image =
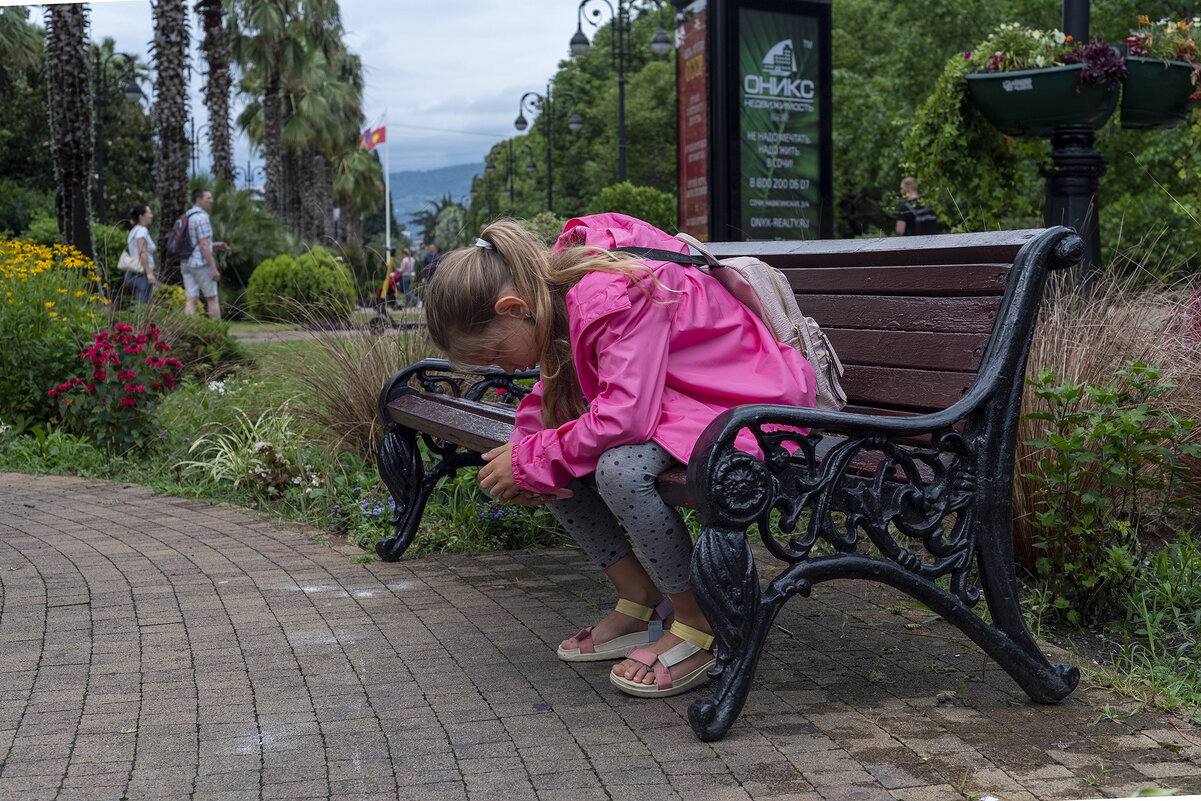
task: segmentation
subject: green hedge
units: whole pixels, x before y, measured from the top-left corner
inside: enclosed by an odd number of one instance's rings
[[[343,322],[348,320],[354,307],[354,283],[349,270],[324,248],[317,247],[297,258],[285,254],[263,261],[251,274],[247,289],[247,304],[250,314],[258,319],[285,322]]]

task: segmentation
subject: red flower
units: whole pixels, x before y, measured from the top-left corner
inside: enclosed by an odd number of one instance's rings
[[[136,406],[136,399],[130,396],[126,396],[120,400],[120,406],[128,408]]]
[[[88,393],[94,392],[95,388],[95,384],[87,384],[85,388],[85,392]]]
[[[93,378],[97,381],[105,381],[107,378],[107,372],[101,369],[97,369],[93,374]]]
[[[57,389],[52,389],[48,391],[49,398],[50,397],[54,397],[57,395],[58,391]]]
[[[125,389],[127,393],[134,394],[140,393],[145,391],[145,385],[136,385],[126,384]]]
[[[122,323],[118,323],[113,326],[114,330],[121,332],[128,333],[133,332],[134,329],[130,326]]]
[[[136,377],[136,372],[132,370],[122,371],[117,373],[117,379],[125,381],[131,380]]]

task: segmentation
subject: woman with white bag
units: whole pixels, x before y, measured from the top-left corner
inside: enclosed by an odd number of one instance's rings
[[[148,230],[149,225],[153,219],[153,213],[147,204],[136,204],[130,212],[130,219],[133,224],[127,239],[127,247],[119,262],[119,267],[125,274],[125,283],[131,290],[136,302],[149,303],[157,285],[154,269],[154,260],[153,256],[156,246]]]

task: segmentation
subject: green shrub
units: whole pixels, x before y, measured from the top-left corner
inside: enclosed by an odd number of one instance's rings
[[[95,293],[96,279],[93,264],[73,249],[59,245],[43,246],[25,242],[0,239],[0,419],[24,431],[36,423],[57,419],[57,403],[46,392],[65,378],[82,346],[90,337],[105,314],[106,302]]]
[[[531,218],[520,221],[521,225],[533,236],[548,247],[552,247],[562,232],[567,220],[558,217],[548,211],[544,211]]]
[[[36,244],[48,246],[61,244],[61,238],[56,218],[49,212],[38,212],[33,215],[28,228],[22,238]]]
[[[651,224],[669,233],[678,231],[678,221],[675,196],[648,186],[635,186],[628,181],[606,187],[599,191],[591,201],[590,213],[618,212],[635,217]]]
[[[48,194],[21,184],[9,178],[0,178],[0,232],[12,236],[18,235],[28,229],[36,214],[50,215],[53,210],[53,198]]]
[[[184,372],[203,380],[214,380],[226,375],[238,366],[247,362],[249,358],[247,354],[230,332],[229,322],[222,319],[213,319],[201,314],[189,316],[177,311],[163,318],[161,324],[163,339],[169,343],[172,349],[172,355],[182,363]],[[161,291],[155,295],[165,294]],[[170,290],[176,287],[165,287]]]
[[[1042,553],[1035,568],[1054,593],[1053,608],[1071,623],[1104,622],[1125,612],[1125,598],[1145,557],[1144,538],[1149,534],[1160,535],[1173,510],[1191,504],[1178,496],[1181,456],[1201,456],[1201,447],[1185,441],[1196,422],[1181,418],[1151,402],[1171,386],[1156,368],[1136,362],[1117,372],[1117,380],[1105,386],[1060,381],[1046,368],[1031,382],[1036,396],[1046,404],[1046,409],[1026,416],[1046,424],[1046,437],[1026,443],[1042,451],[1036,471],[1023,476],[1037,483],[1034,505],[1034,544]]]
[[[259,319],[287,322],[296,322],[308,320],[325,321],[347,321],[354,307],[353,279],[345,265],[337,262],[329,251],[319,247],[298,257],[279,255],[260,264],[251,275],[247,293],[248,307],[251,314]]]

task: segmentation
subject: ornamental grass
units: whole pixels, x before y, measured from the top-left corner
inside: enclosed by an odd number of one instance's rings
[[[1151,408],[1184,420],[1201,421],[1201,282],[1169,285],[1148,277],[1146,256],[1157,244],[1152,240],[1119,255],[1106,271],[1108,276],[1101,279],[1086,293],[1043,302],[1027,368],[1027,379],[1035,380],[1041,370],[1049,369],[1059,381],[1104,387],[1114,383],[1118,372],[1134,362],[1152,365],[1160,371],[1161,393],[1149,400]],[[1046,451],[1029,443],[1047,438],[1048,432],[1043,420],[1023,419],[1019,428],[1014,503],[1014,545],[1017,562],[1031,568],[1041,554],[1031,544],[1039,538],[1033,526],[1044,484],[1031,476]],[[1186,456],[1179,459],[1184,470],[1176,476],[1176,495],[1201,502],[1201,460]],[[1154,538],[1173,530],[1188,531],[1190,514],[1180,517],[1128,522],[1137,528],[1141,521],[1146,527],[1135,534]],[[1023,416],[1046,409],[1029,386],[1023,398]],[[1201,424],[1182,437],[1182,443],[1201,444]],[[1086,398],[1081,407],[1090,406]]]

